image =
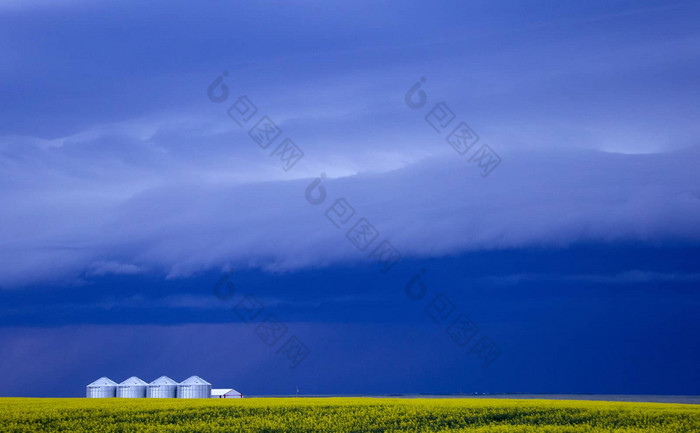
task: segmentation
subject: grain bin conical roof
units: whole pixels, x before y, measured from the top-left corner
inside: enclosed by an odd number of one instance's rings
[[[183,385],[207,385],[211,386],[211,384],[198,376],[195,375],[190,377],[186,379],[179,384]]]
[[[166,376],[162,376],[150,383],[150,385],[178,385],[178,382],[177,382],[170,378]]]
[[[133,376],[129,378],[120,383],[119,385],[128,385],[145,386],[149,384],[135,376]]]
[[[88,385],[86,386],[91,387],[113,386],[117,386],[117,383],[106,377],[101,377]]]

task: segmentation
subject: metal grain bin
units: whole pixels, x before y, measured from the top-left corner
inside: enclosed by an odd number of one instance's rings
[[[211,398],[211,384],[197,376],[191,376],[191,377],[183,381],[178,385],[177,398]]]
[[[106,377],[102,377],[86,386],[86,398],[108,398],[116,396],[117,383]]]
[[[145,398],[148,384],[142,380],[134,376],[127,379],[120,383],[117,387],[116,397],[121,398]]]
[[[162,376],[148,384],[146,397],[150,398],[176,398],[177,396],[178,383],[170,378],[166,376]]]

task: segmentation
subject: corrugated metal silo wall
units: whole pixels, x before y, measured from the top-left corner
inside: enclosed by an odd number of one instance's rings
[[[146,398],[147,386],[143,385],[121,385],[117,387],[117,391],[116,396],[120,398]]]
[[[116,397],[116,392],[117,386],[101,386],[99,387],[86,387],[86,398],[111,398]]]
[[[177,393],[178,385],[149,385],[147,389],[147,398],[177,398]]]
[[[177,398],[211,398],[211,385],[179,385],[177,391]]]

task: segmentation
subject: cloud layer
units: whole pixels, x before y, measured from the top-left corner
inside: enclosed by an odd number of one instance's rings
[[[6,145],[1,163],[13,180],[2,188],[6,201],[14,204],[0,209],[3,266],[0,281],[6,287],[48,280],[73,278],[85,272],[91,274],[157,272],[175,277],[228,266],[288,270],[366,259],[367,251],[361,253],[344,235],[363,216],[381,233],[379,239],[387,239],[406,257],[430,257],[476,250],[544,246],[560,247],[579,242],[603,242],[626,240],[653,242],[698,243],[700,232],[695,223],[700,217],[700,176],[696,169],[699,153],[697,148],[663,154],[629,155],[583,150],[567,152],[506,152],[501,165],[488,178],[481,178],[478,166],[455,153],[421,160],[398,169],[325,179],[321,183],[327,195],[323,204],[310,204],[305,195],[314,178],[267,180],[235,179],[247,164],[224,150],[224,158],[183,153],[176,144],[162,145],[152,138],[142,140],[99,136],[93,140],[69,142],[54,146],[24,144],[20,151]],[[326,214],[338,199],[344,199],[356,212],[344,226],[338,229]],[[263,169],[250,177],[266,177],[266,172],[285,174],[273,159],[261,154],[242,157],[257,161]],[[231,157],[232,177],[225,176],[227,156]]]
[[[366,259],[323,214],[341,196],[406,257],[432,257],[464,251],[621,240],[697,243],[699,210],[697,74],[700,64],[695,53],[700,34],[693,18],[697,5],[659,5],[649,1],[634,7],[592,1],[585,6],[522,6],[515,2],[472,4],[413,5],[398,11],[382,5],[305,5],[171,6],[173,20],[162,21],[158,8],[138,8],[133,2],[90,4],[70,1],[47,7],[0,3],[0,37],[13,42],[2,47],[0,127],[0,287],[14,287],[45,281],[72,281],[76,276],[155,272],[174,277],[230,266],[286,270]],[[227,107],[244,94],[306,153],[292,170],[286,171],[226,115]],[[437,102],[445,102],[459,121],[466,121],[504,160],[487,179],[423,120]],[[314,207],[303,198],[307,185],[323,172],[329,199]],[[225,70],[230,98],[217,105],[206,99],[206,87]],[[405,92],[422,77],[427,106],[414,111],[404,104]],[[480,18],[464,26],[464,16]]]

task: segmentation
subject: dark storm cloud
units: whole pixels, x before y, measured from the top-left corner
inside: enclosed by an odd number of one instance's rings
[[[306,185],[323,171],[332,200],[344,196],[407,256],[427,257],[473,250],[629,239],[653,242],[697,242],[698,197],[697,104],[697,30],[694,4],[660,5],[656,2],[572,5],[549,3],[526,7],[516,2],[443,3],[405,6],[399,10],[385,5],[308,3],[269,2],[258,5],[208,6],[169,3],[167,9],[113,1],[97,4],[75,1],[44,3],[0,2],[0,34],[3,53],[0,118],[0,259],[0,286],[11,287],[42,281],[68,280],[83,274],[160,272],[174,277],[232,265],[287,270],[363,259],[322,214],[326,210],[312,207],[302,198]],[[226,108],[240,95],[247,95],[305,151],[304,160],[286,173],[226,116]],[[427,110],[438,101],[444,101],[504,158],[502,165],[486,180],[422,120]],[[403,94],[423,75],[430,104],[423,111],[406,108]],[[216,106],[204,96],[208,84],[226,69],[231,100]]]

